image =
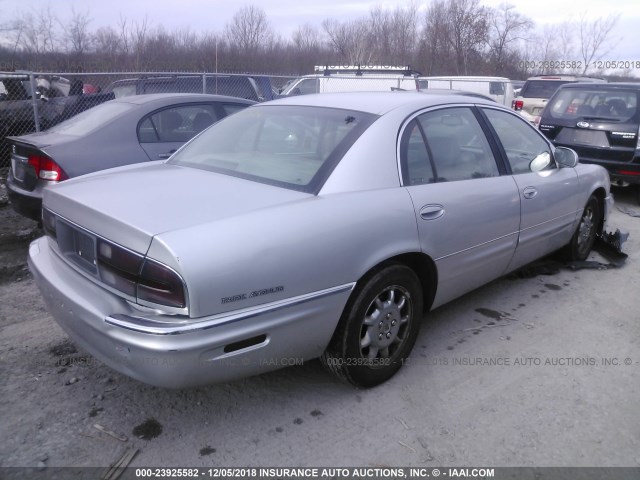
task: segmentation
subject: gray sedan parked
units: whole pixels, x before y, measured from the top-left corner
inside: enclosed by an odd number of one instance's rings
[[[253,106],[221,121],[191,141],[168,161],[131,166],[66,182],[44,190],[43,224],[47,234],[30,245],[29,266],[55,319],[79,345],[116,370],[150,384],[171,388],[226,381],[318,357],[341,378],[364,388],[378,384],[395,374],[409,355],[425,312],[561,247],[571,259],[586,258],[612,204],[608,174],[601,166],[579,164],[574,151],[554,147],[521,116],[498,104],[473,97],[397,92],[302,95]]]
[[[11,149],[11,167],[7,182],[9,196],[13,207],[18,213],[39,221],[41,217],[42,189],[48,185],[88,173],[119,166],[167,158],[195,135],[223,117],[247,107],[256,102],[233,97],[199,94],[177,94],[173,93],[129,97],[106,102],[82,113],[45,131],[17,137],[8,137]]]

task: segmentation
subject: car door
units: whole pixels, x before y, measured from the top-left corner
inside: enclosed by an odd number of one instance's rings
[[[519,190],[510,175],[501,175],[506,169],[496,161],[495,154],[478,120],[472,106],[443,108],[427,111],[416,116],[407,123],[401,135],[400,148],[402,179],[413,201],[422,251],[434,259],[438,273],[438,288],[434,302],[435,307],[502,275],[506,270],[515,251],[520,220]]]
[[[227,115],[224,105],[218,105],[214,103],[204,103],[202,104],[187,104],[177,105],[155,111],[142,119],[139,123],[137,129],[138,140],[151,161],[156,160],[167,159],[185,143],[210,125]]]
[[[521,223],[517,249],[508,270],[513,270],[564,246],[568,243],[573,233],[580,210],[580,196],[578,176],[574,168],[558,168],[553,159],[552,147],[538,131],[518,116],[508,112],[487,107],[481,109],[498,138],[504,157],[519,191],[521,210]],[[538,156],[547,156],[551,163],[547,168],[538,172],[531,172],[530,163]]]

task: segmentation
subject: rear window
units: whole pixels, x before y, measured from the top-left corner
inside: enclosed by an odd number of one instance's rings
[[[111,101],[99,105],[80,113],[61,123],[52,127],[47,131],[68,135],[77,136],[81,136],[90,132],[110,122],[115,118],[134,108],[138,108],[138,106],[133,104]]]
[[[117,85],[113,86],[111,90],[114,94],[115,98],[119,98],[136,95],[136,83],[126,84]]]
[[[570,120],[585,118],[596,120],[619,122],[627,122],[636,116],[638,104],[638,92],[631,90],[609,89],[567,88],[559,91],[549,104],[546,111],[552,118]]]
[[[359,136],[377,117],[366,113],[332,108],[292,106],[266,106],[257,108],[248,108],[222,120],[201,134],[172,157],[169,163],[193,167],[310,193],[316,193],[338,162]]]
[[[572,82],[560,80],[529,80],[525,82],[519,96],[526,98],[534,98],[549,99],[561,85]]]

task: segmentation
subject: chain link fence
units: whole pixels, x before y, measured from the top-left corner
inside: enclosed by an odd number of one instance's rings
[[[59,72],[0,72],[0,169],[10,164],[10,145],[5,138],[45,130],[92,107],[113,99],[134,95],[158,93],[203,93],[225,95],[259,101],[267,101],[283,95],[298,95],[312,93],[357,91],[421,90],[421,82],[415,72],[406,69],[384,71],[382,67],[367,71],[363,76],[358,65],[356,72],[352,67],[330,71],[316,66],[316,74],[299,77],[247,73],[243,74],[176,72],[128,72],[124,73],[108,72],[79,73]]]
[[[45,130],[89,108],[110,100],[131,95],[155,93],[204,93],[224,95],[250,99],[256,101],[266,101],[278,96],[281,89],[294,77],[253,74],[184,73],[168,72],[85,73],[0,72],[0,168],[8,167],[11,153],[5,137],[22,135]]]

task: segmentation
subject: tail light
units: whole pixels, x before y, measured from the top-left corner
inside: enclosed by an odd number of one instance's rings
[[[42,209],[42,225],[45,233],[55,239],[57,237],[56,220],[56,216],[47,209]]]
[[[155,305],[183,309],[187,306],[186,300],[187,296],[184,282],[180,275],[169,267],[109,241],[98,237],[96,241],[96,250],[95,265],[97,269],[98,278],[107,286],[121,292],[142,304],[149,303]],[[60,242],[58,238],[59,231],[58,224],[58,216],[44,207],[42,213],[42,223],[46,234]]]
[[[99,239],[97,246],[97,264],[100,277],[104,283],[132,297],[136,297],[136,289],[138,277],[144,258],[144,257],[105,240]]]
[[[165,305],[177,308],[184,308],[186,304],[185,292],[182,280],[176,272],[169,268],[157,262],[147,259],[142,268],[137,286],[137,298],[151,303]]]
[[[141,301],[177,308],[186,308],[186,297],[184,284],[181,277],[173,270],[166,266],[115,244],[102,239],[98,239],[97,252],[97,264],[100,277],[105,284]]]
[[[523,101],[521,100],[513,100],[512,103],[512,107],[515,111],[519,111],[522,110],[523,106]]]
[[[48,157],[40,155],[30,155],[28,158],[28,163],[34,168],[36,177],[43,180],[52,181],[62,181],[68,179],[68,176],[56,162]]]

